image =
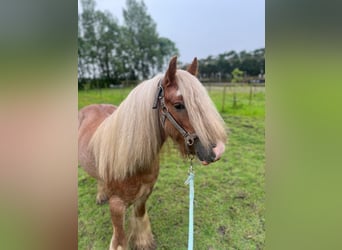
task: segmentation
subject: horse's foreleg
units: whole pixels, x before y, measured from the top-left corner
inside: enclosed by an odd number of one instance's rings
[[[142,197],[134,204],[132,216],[131,221],[131,225],[130,242],[133,249],[142,250],[149,250],[156,249],[155,241],[154,241],[151,229],[149,218],[147,212],[145,208],[145,204],[148,197]]]
[[[111,214],[111,218],[113,226],[113,235],[111,241],[109,250],[126,250],[127,248],[127,241],[125,236],[124,227],[124,218],[125,214],[126,206],[122,200],[119,198],[114,196],[109,199],[109,205]]]

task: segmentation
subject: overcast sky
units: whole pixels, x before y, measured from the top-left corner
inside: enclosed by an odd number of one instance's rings
[[[204,58],[210,55],[214,56],[227,51],[234,50],[238,52],[243,50],[250,51],[265,47],[265,0],[144,0],[148,12],[157,24],[157,30],[160,36],[166,37],[175,42],[180,52],[180,60],[184,63],[191,62],[193,57]],[[97,9],[110,11],[119,21],[120,24],[123,24],[122,10],[125,6],[126,0],[96,0]]]

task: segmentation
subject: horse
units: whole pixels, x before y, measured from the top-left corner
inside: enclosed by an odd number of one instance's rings
[[[192,156],[197,156],[203,165],[207,165],[220,159],[224,151],[227,138],[224,121],[218,113],[205,88],[197,78],[198,64],[196,56],[187,70],[177,69],[177,59],[175,55],[170,61],[165,74],[159,74],[149,80],[144,81],[135,87],[118,107],[110,104],[93,104],[82,108],[79,112],[79,134],[78,138],[79,150],[78,156],[80,166],[91,176],[97,179],[97,190],[96,201],[99,205],[108,201],[113,229],[113,234],[109,246],[109,250],[138,249],[155,249],[156,247],[145,205],[157,180],[159,172],[159,154],[162,147],[167,138],[171,138],[175,143],[183,157]],[[133,207],[130,224],[130,232],[127,237],[124,228],[125,210],[132,205]]]

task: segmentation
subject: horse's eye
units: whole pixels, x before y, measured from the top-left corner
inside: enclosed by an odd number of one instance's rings
[[[177,104],[174,104],[175,109],[177,110],[181,110],[185,109],[185,106],[184,105],[180,103],[175,103]]]

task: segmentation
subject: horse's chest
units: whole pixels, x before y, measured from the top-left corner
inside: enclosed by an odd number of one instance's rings
[[[112,192],[111,196],[112,195],[118,196],[123,200],[129,204],[133,203],[137,200],[141,198],[146,198],[149,196],[153,189],[153,187],[156,181],[158,176],[157,173],[155,173],[151,175],[140,176],[136,176],[129,178],[128,177],[125,181],[112,183],[111,187],[110,188]]]

